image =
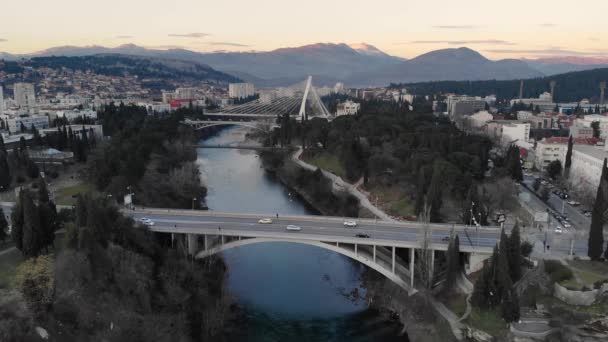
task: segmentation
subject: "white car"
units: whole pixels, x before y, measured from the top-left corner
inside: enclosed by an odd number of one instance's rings
[[[563,233],[562,227],[559,227],[559,226],[555,228],[555,233],[559,234]]]
[[[343,225],[346,227],[355,227],[357,226],[357,222],[353,220],[346,220],[348,221],[344,221]]]
[[[291,231],[300,231],[301,229],[301,227],[294,225],[288,225],[287,227],[286,225],[286,230]]]
[[[563,222],[564,229],[565,228],[570,228],[572,227],[570,223],[567,222]]]
[[[143,223],[144,222],[148,221],[149,219],[145,217],[143,217],[138,220]]]
[[[272,219],[268,218],[263,218],[258,221],[259,224],[272,224]]]

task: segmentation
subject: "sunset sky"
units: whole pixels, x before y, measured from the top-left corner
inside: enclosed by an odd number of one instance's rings
[[[128,43],[154,48],[180,47],[202,52],[219,50],[242,51],[256,50],[261,51],[320,42],[369,43],[390,54],[409,58],[431,50],[451,47],[468,46],[491,58],[506,58],[564,56],[608,56],[608,27],[606,23],[608,12],[608,0],[512,0],[508,1],[480,0],[441,1],[437,0],[364,0],[317,0],[299,1],[277,0],[243,0],[221,1],[187,0],[18,0],[5,0],[0,6],[0,51],[12,53],[28,53],[60,45],[94,45],[115,46]]]

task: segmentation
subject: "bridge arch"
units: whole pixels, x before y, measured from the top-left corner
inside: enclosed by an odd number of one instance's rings
[[[202,129],[210,127],[232,125],[245,127],[257,130],[260,130],[260,127],[259,127],[257,122],[239,121],[210,121],[206,122],[202,122],[197,124],[195,124],[194,128],[197,129]]]
[[[303,239],[284,239],[255,237],[257,238],[246,238],[223,243],[201,251],[196,254],[195,258],[203,258],[234,248],[258,243],[279,242],[285,242],[302,244],[321,248],[335,252],[348,257],[378,272],[408,292],[409,296],[418,292],[410,286],[410,271],[405,267],[399,263],[395,263],[395,271],[392,270],[391,259],[390,253],[385,248],[380,246],[358,245],[353,249],[348,248],[343,245]],[[374,257],[368,249],[375,248]]]

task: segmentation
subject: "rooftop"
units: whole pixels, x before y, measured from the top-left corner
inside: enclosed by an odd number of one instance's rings
[[[603,146],[602,147],[598,146],[584,145],[573,145],[573,150],[590,156],[596,159],[601,160],[608,158],[608,152],[604,151]]]

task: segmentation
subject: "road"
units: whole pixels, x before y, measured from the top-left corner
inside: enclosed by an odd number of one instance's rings
[[[344,227],[343,219],[317,216],[281,216],[277,219],[275,215],[240,214],[179,210],[152,210],[125,211],[136,220],[146,217],[154,221],[155,225],[150,228],[154,231],[184,233],[191,233],[259,237],[295,238],[321,241],[384,245],[384,246],[409,247],[418,246],[423,237],[422,224],[414,222],[410,223],[399,223],[377,222],[373,220],[359,220],[356,228]],[[478,249],[484,253],[490,253],[500,235],[500,230],[496,228],[482,228],[477,232],[473,229],[456,226],[455,231],[460,235],[460,246],[462,251],[472,252]],[[433,249],[446,250],[447,246],[446,238],[450,233],[451,226],[445,225],[431,225],[431,241]],[[303,229],[297,232],[286,231],[286,225],[297,225]],[[268,217],[273,219],[272,224],[259,224],[258,219]],[[370,238],[356,238],[358,233],[370,235]]]

